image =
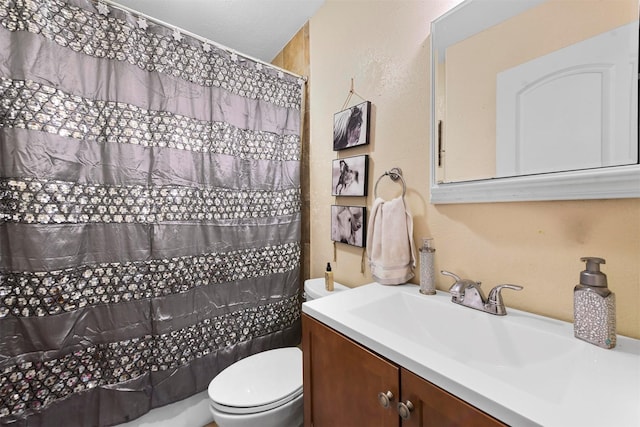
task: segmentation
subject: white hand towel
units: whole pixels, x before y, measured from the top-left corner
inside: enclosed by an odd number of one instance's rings
[[[386,285],[396,285],[405,283],[414,277],[413,269],[415,268],[415,255],[413,237],[413,226],[412,217],[405,205],[403,197],[399,197],[387,202],[380,198],[376,198],[373,205],[367,235],[367,250],[370,267],[373,277],[378,283]]]

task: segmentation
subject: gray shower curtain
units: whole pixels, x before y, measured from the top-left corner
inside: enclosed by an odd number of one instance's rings
[[[115,424],[136,418],[150,409],[200,392],[219,371],[238,359],[263,350],[299,343],[300,189],[299,183],[301,80],[107,4],[81,0],[0,0],[0,422],[10,425],[91,426]]]

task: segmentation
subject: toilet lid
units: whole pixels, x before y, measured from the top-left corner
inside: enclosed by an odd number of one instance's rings
[[[296,347],[288,347],[258,353],[243,359],[231,365],[218,374],[209,384],[208,392],[212,405],[220,411],[228,413],[252,413],[264,411],[280,406],[302,394],[302,351]]]

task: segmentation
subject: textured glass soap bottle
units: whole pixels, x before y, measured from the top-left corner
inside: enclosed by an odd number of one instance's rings
[[[606,275],[600,271],[600,265],[605,263],[605,259],[592,257],[585,257],[580,260],[586,262],[586,269],[580,273],[580,283],[574,289],[574,333],[575,337],[601,347],[609,349],[616,346],[616,321],[615,294],[608,289]]]
[[[435,280],[434,275],[434,261],[435,249],[433,246],[433,238],[423,238],[423,242],[422,246],[419,250],[420,254],[420,293],[427,295],[432,295],[436,294]]]

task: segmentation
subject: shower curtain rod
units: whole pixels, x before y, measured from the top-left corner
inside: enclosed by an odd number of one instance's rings
[[[234,54],[276,70],[290,75],[297,78],[301,79],[306,83],[308,77],[299,75],[290,71],[245,54],[239,52],[233,49],[193,33],[171,24],[165,22],[141,12],[135,10],[111,0],[91,0],[97,4],[102,3],[107,4],[113,7],[133,14],[143,18],[156,24],[170,28],[180,32],[182,34],[196,39],[232,54]]]

